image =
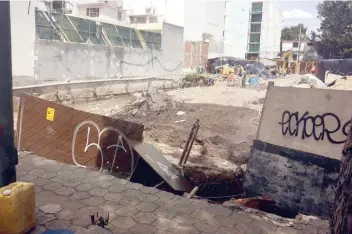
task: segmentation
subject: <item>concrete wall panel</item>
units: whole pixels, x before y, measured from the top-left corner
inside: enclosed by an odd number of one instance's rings
[[[344,141],[346,140],[348,128],[348,124],[350,124],[352,104],[349,100],[352,100],[352,91],[344,91],[321,89],[308,89],[288,87],[277,87],[273,86],[268,88],[267,94],[258,131],[257,139],[261,141],[297,150],[336,159],[340,159]]]

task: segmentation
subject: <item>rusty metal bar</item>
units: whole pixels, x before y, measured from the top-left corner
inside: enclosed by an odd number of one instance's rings
[[[189,157],[190,152],[193,146],[193,144],[200,126],[199,123],[199,119],[197,119],[191,130],[190,134],[185,146],[179,162],[178,164],[182,167],[187,161]]]

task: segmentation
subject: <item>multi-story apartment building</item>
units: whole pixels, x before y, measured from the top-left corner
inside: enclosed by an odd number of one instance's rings
[[[260,1],[254,0],[250,1],[240,0],[220,0],[214,1],[192,0],[187,0],[187,4],[185,4],[185,40],[201,41],[204,34],[211,35],[207,38],[209,42],[209,57],[222,56],[230,56],[238,58],[256,59],[259,58],[275,58],[280,51],[281,22],[280,15],[276,0],[264,0]]]

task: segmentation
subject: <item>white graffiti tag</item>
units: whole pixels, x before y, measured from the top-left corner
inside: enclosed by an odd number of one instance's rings
[[[167,166],[160,162],[157,162],[158,165],[163,172],[164,172],[174,180],[174,179],[178,179],[179,177],[171,172]]]
[[[117,153],[120,149],[127,153],[127,151],[124,145],[124,139],[126,143],[127,142],[131,156],[131,174],[134,168],[134,157],[132,147],[128,143],[127,139],[122,132],[115,128],[111,127],[106,127],[100,130],[99,126],[95,122],[90,120],[86,120],[77,125],[74,131],[72,143],[72,159],[75,164],[79,167],[87,168],[86,166],[81,164],[77,162],[75,152],[76,141],[77,135],[80,129],[87,125],[88,125],[87,130],[86,143],[84,148],[84,152],[87,152],[90,147],[95,147],[99,152],[101,159],[101,163],[100,172],[103,168],[104,158],[104,150],[101,146],[101,137],[103,133],[108,131],[112,131],[118,134],[118,136],[116,144],[110,145],[105,148],[108,149],[115,147],[114,155],[110,171],[113,170],[117,155]],[[97,142],[89,143],[90,134],[91,126],[95,128],[98,133],[98,138]]]

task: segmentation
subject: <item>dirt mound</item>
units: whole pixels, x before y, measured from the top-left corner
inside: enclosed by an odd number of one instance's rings
[[[131,116],[135,116],[139,117],[143,116],[147,116],[151,114],[157,114],[175,109],[182,107],[182,103],[174,100],[165,92],[166,91],[153,89],[151,91],[136,94],[137,99],[131,104],[125,106],[123,113]]]

